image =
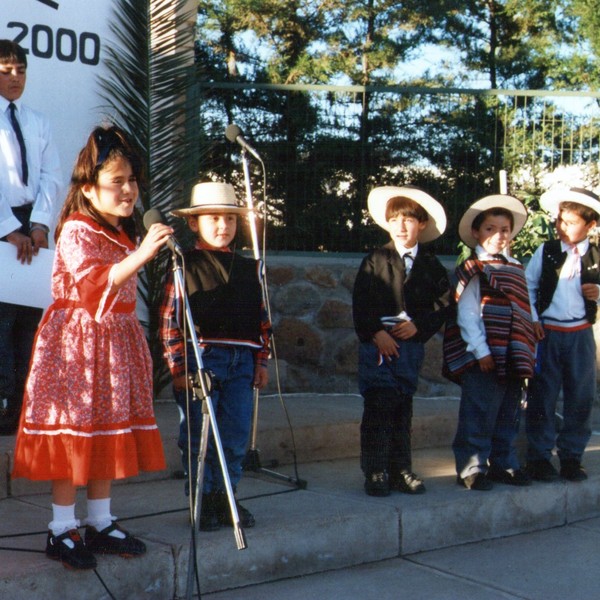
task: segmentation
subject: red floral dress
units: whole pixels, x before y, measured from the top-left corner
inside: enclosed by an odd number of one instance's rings
[[[112,282],[111,269],[136,248],[124,233],[116,235],[86,216],[75,213],[65,223],[56,247],[52,279],[53,304],[48,309],[37,332],[16,445],[13,476],[37,480],[69,479],[75,485],[85,485],[91,479],[116,479],[137,475],[140,470],[153,471],[165,468],[162,444],[153,413],[152,366],[146,339],[135,313],[137,278],[133,277],[113,295],[108,293]]]

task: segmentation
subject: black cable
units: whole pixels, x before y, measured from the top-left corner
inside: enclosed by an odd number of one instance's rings
[[[306,488],[306,482],[300,479],[298,471],[297,450],[294,432],[288,410],[282,395],[277,353],[274,330],[271,335],[271,345],[275,367],[277,390],[277,396],[284,412],[291,438],[292,457],[293,461],[293,467],[297,485],[300,488]],[[266,249],[267,211],[267,191],[266,170],[264,164],[261,160],[263,180],[262,182],[263,188],[262,194],[263,198],[263,222],[262,245],[262,252],[264,291],[264,299],[269,320],[272,326],[272,316],[268,290],[268,284],[266,266]]]

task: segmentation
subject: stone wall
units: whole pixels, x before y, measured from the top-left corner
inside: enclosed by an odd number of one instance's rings
[[[352,317],[352,287],[363,255],[316,254],[312,255],[275,255],[267,257],[267,279],[274,333],[279,378],[283,392],[344,393],[357,393],[357,357],[358,341],[354,331]],[[419,395],[459,395],[458,387],[450,383],[441,376],[441,340],[439,334],[427,343],[425,364],[422,373]],[[275,391],[275,365],[271,364],[271,381],[267,392]]]
[[[276,382],[278,377],[283,392],[342,393],[358,393],[357,380],[357,357],[358,341],[353,329],[352,314],[352,286],[363,255],[310,254],[280,255],[267,256],[267,274],[276,349],[278,361],[270,360],[270,382],[266,392],[271,394],[277,390]],[[417,396],[460,396],[460,388],[441,376],[442,353],[440,333],[426,343],[426,356]],[[600,377],[600,317],[594,328],[597,345],[598,372]],[[442,261],[450,271],[455,259],[451,257],[442,257]],[[596,399],[596,412],[600,408]]]

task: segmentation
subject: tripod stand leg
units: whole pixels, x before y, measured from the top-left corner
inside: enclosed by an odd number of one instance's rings
[[[252,422],[252,428],[250,445],[244,461],[243,470],[262,474],[295,486],[301,489],[306,489],[307,485],[306,481],[301,479],[289,476],[267,469],[263,468],[261,464],[259,451],[256,446],[258,422],[259,398],[259,392],[258,388],[254,388],[254,406]]]
[[[210,421],[206,407],[206,403],[202,401],[202,422],[201,435],[197,463],[196,480],[194,485],[190,484],[190,494],[192,494],[192,506],[191,523],[193,534],[190,540],[190,545],[188,559],[188,568],[186,590],[186,599],[191,600],[193,594],[194,576],[198,569],[197,558],[197,537],[198,525],[202,507],[202,499],[205,463],[208,444],[208,437],[210,433]],[[189,406],[189,398],[187,414],[190,415]],[[188,469],[191,478],[191,469]]]

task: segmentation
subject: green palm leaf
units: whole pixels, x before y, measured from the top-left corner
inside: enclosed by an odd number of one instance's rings
[[[193,64],[193,43],[195,14],[184,11],[189,4],[188,0],[116,0],[110,30],[115,42],[106,49],[104,60],[109,75],[100,79],[101,96],[106,103],[106,111],[110,120],[127,131],[137,143],[144,156],[147,184],[142,191],[142,203],[144,210],[155,207],[165,215],[174,207],[185,204],[198,172],[199,158],[199,134],[198,109],[192,97],[195,81],[195,68]],[[140,295],[148,310],[144,321],[154,364],[154,389],[157,394],[169,381],[169,374],[164,363],[158,331],[159,327],[158,310],[163,290],[168,256],[163,252],[140,274]]]

